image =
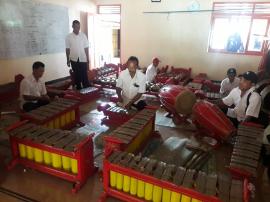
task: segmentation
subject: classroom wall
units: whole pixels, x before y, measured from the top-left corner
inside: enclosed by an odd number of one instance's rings
[[[44,62],[46,66],[46,70],[44,76],[44,81],[48,81],[64,77],[69,75],[69,69],[66,64],[66,58],[64,49],[62,53],[41,55],[16,59],[0,60],[0,67],[1,71],[0,78],[0,84],[5,84],[5,83],[14,81],[14,75],[21,73],[25,76],[31,74],[32,70],[32,65],[34,61],[40,61]],[[52,0],[34,0],[39,1],[47,3],[55,4],[65,6],[69,8],[69,16],[70,30],[72,21],[76,19],[80,20],[80,11],[88,12],[93,13],[96,9],[95,4],[93,0],[56,0],[58,1]]]
[[[144,11],[166,11],[185,10],[192,0],[161,0],[161,3],[151,3],[151,0],[97,0],[95,4],[121,4],[122,15],[121,18],[121,48],[122,62],[125,62],[130,55],[135,55],[139,57],[141,66],[146,66],[150,63],[153,56],[158,56],[162,61],[161,65],[167,64],[182,67],[192,67],[193,74],[204,72],[208,74],[211,79],[222,79],[226,73],[227,68],[232,66],[237,68],[238,72],[250,70],[256,71],[258,65],[261,58],[260,56],[253,56],[213,53],[207,53],[209,35],[210,31],[211,12],[196,13],[160,14],[143,14]],[[212,9],[212,4],[214,0],[198,0],[201,9]],[[261,2],[270,0],[258,0]],[[227,2],[234,0],[224,0]],[[238,3],[242,0],[236,0]],[[221,0],[215,0],[217,2]]]

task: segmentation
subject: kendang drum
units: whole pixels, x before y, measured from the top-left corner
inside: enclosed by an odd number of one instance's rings
[[[160,100],[160,101],[165,108],[170,112],[174,114],[189,115],[192,113],[192,108],[193,106],[196,102],[196,97],[194,93],[188,89],[182,86],[174,85],[166,85],[161,89],[159,94]]]
[[[225,141],[229,139],[230,136],[236,132],[236,130],[232,123],[220,109],[215,105],[209,102],[204,100],[205,101],[200,101],[193,105],[193,114],[192,112],[193,118],[193,122],[201,132],[205,133],[205,135],[210,136],[211,136],[216,139],[221,141]]]

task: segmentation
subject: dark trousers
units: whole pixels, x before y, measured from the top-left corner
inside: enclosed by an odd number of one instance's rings
[[[83,88],[81,87],[85,88],[89,87],[88,73],[87,72],[88,68],[87,64],[89,63],[84,62],[76,61],[78,62],[71,61],[71,66],[74,73],[74,77],[76,88],[79,90]]]
[[[39,101],[35,103],[31,102],[26,102],[23,106],[23,110],[27,112],[31,111],[45,105],[49,104],[49,101],[43,101],[39,100]]]
[[[269,120],[268,115],[264,116],[260,116],[259,114],[259,118],[252,117],[250,121],[248,122],[250,122],[262,125],[264,129],[265,128],[268,126],[269,122]],[[239,122],[236,118],[234,118],[228,117],[236,128],[238,128]]]
[[[236,118],[234,118],[228,117],[235,127],[236,128],[238,128],[239,122]]]
[[[132,106],[133,106],[139,111],[144,109],[147,105],[145,101],[144,100],[140,100],[137,104],[132,104]]]
[[[262,125],[265,129],[269,124],[269,115],[266,113],[262,111],[260,111],[259,116],[258,118],[252,117],[251,122],[252,122]]]

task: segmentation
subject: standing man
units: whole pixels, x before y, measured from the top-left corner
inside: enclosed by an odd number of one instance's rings
[[[44,73],[45,69],[45,65],[41,62],[35,62],[32,67],[32,74],[29,76],[23,79],[20,85],[20,106],[24,111],[28,112],[37,108],[44,105],[48,104],[50,100],[47,94],[45,84],[41,79]]]
[[[153,82],[157,74],[157,69],[160,62],[160,61],[156,56],[154,59],[153,57],[152,64],[147,67],[146,74],[146,82],[150,82],[149,83]]]
[[[236,77],[236,69],[234,68],[229,68],[227,71],[227,78],[226,78],[221,82],[220,93],[223,97],[228,95],[232,89],[238,87],[240,82],[240,79]]]
[[[66,48],[67,66],[70,67],[70,64],[74,73],[75,84],[78,91],[79,90],[83,88],[89,87],[88,73],[89,59],[89,43],[85,34],[81,32],[80,31],[80,22],[76,20],[74,20],[72,24],[73,32],[67,35],[66,40]]]
[[[122,106],[128,109],[132,106],[136,107],[138,110],[142,110],[146,105],[146,103],[142,100],[140,100],[143,93],[145,92],[146,86],[145,76],[141,71],[137,70],[139,63],[137,57],[132,56],[128,59],[127,64],[127,69],[121,72],[117,81],[116,88],[117,86],[116,90],[118,97],[119,101],[118,105]]]

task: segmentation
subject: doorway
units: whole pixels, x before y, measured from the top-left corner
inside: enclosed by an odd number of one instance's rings
[[[100,67],[104,66],[104,63],[111,63],[116,64],[120,63],[121,51],[121,5],[97,5],[97,14],[92,18],[93,22],[93,31],[94,39],[93,37],[94,51],[94,67]]]

